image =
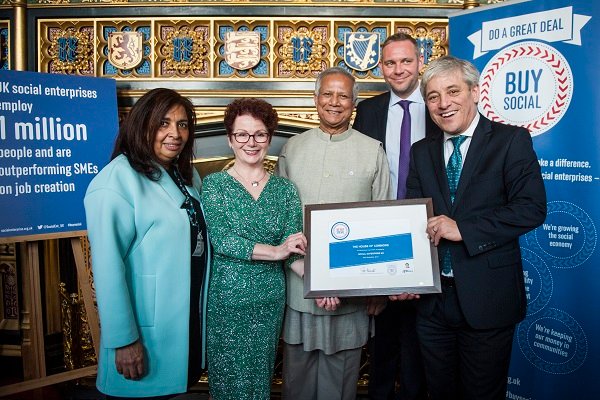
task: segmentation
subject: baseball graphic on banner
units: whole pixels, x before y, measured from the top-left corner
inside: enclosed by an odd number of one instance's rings
[[[553,47],[537,41],[524,41],[499,51],[488,63],[483,70],[480,81],[481,92],[479,106],[480,112],[491,120],[526,127],[533,136],[544,133],[558,123],[568,108],[573,92],[573,76],[569,65],[563,55]]]

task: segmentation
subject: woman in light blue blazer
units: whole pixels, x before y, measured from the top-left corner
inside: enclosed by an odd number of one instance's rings
[[[197,382],[205,363],[205,309],[210,269],[210,258],[206,227],[200,202],[200,178],[192,165],[193,147],[194,108],[190,101],[171,89],[153,89],[138,100],[121,126],[110,163],[90,182],[84,201],[101,329],[98,365],[97,388],[109,398],[170,396],[185,392]]]

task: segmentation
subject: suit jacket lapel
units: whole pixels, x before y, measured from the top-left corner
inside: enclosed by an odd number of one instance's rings
[[[489,121],[481,116],[479,122],[474,132],[468,151],[467,155],[464,161],[458,185],[454,204],[458,204],[468,185],[485,150],[491,134],[491,125]]]
[[[444,161],[444,152],[443,148],[444,142],[444,135],[438,128],[430,135],[428,143],[430,157],[433,169],[441,192],[446,203],[446,208],[450,211],[452,204],[450,201],[450,195],[446,172],[446,169]]]
[[[387,120],[388,112],[390,97],[390,92],[386,92],[385,96],[381,96],[380,101],[376,109],[374,117],[376,121],[378,136],[379,134],[379,139],[382,143],[385,151],[386,147],[386,142]]]

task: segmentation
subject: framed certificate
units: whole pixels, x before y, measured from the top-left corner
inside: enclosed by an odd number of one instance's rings
[[[308,240],[308,249],[305,259],[304,298],[366,296],[399,294],[405,292],[419,294],[441,292],[437,250],[430,242],[426,232],[427,219],[434,215],[431,198],[421,199],[306,205],[304,218],[305,234]]]

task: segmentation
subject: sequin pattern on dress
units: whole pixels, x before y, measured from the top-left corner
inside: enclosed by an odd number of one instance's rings
[[[285,276],[282,261],[252,261],[251,256],[255,243],[279,245],[291,234],[302,231],[302,215],[299,197],[293,184],[286,179],[271,175],[259,197],[256,201],[242,185],[226,172],[219,172],[208,176],[204,181],[202,199],[214,256],[208,302],[207,339],[209,381],[210,391],[214,400],[235,399],[269,399],[271,382],[285,303]]]

